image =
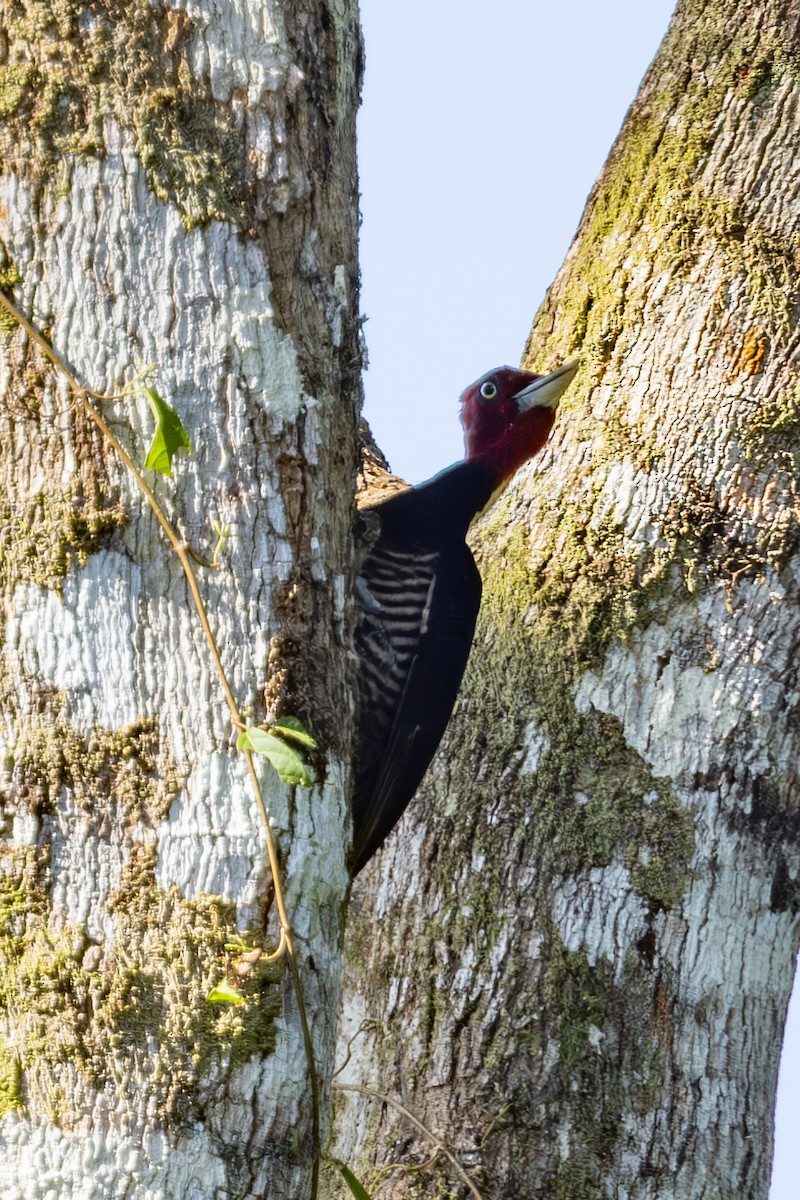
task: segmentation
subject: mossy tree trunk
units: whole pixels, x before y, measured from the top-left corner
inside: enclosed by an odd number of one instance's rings
[[[592,196],[564,265],[536,318],[523,361],[542,370],[577,352],[585,364],[559,415],[551,445],[474,532],[485,588],[477,641],[454,721],[428,781],[398,832],[356,890],[345,1022],[354,1055],[343,1079],[397,1096],[472,1167],[486,1197],[766,1198],[770,1173],[773,1107],[783,1025],[798,945],[800,793],[800,394],[798,317],[800,292],[800,4],[795,0],[683,0]],[[360,1148],[368,1162],[420,1162],[432,1148],[393,1110],[350,1095],[342,1129],[365,1131]],[[467,1194],[450,1172],[447,1186],[423,1170],[375,1187],[378,1196]]]
[[[289,790],[260,769],[285,865],[287,896],[325,1099],[338,997],[346,824],[345,775],[350,732],[346,604],[359,368],[357,309],[355,123],[361,60],[356,0],[253,0],[187,8],[127,0],[99,7],[80,0],[0,0],[0,286],[49,338],[83,384],[103,393],[115,393],[145,364],[156,363],[155,384],[190,430],[194,452],[154,487],[181,536],[206,559],[213,552],[215,522],[231,528],[218,570],[197,569],[224,667],[238,704],[257,721],[288,713],[308,724],[319,742],[314,788]],[[0,1189],[5,1196],[275,1196],[284,1200],[309,1194],[312,1104],[297,1005],[284,961],[251,972],[244,1006],[213,1006],[205,998],[236,951],[277,935],[263,830],[217,677],[180,566],[133,481],[33,343],[8,319],[0,332],[0,619],[2,623],[0,899]],[[140,463],[153,431],[142,395],[103,406],[115,433]]]

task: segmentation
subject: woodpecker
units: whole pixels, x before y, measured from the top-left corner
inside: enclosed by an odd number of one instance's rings
[[[461,420],[465,434],[465,458],[423,484],[401,490],[361,508],[359,516],[363,559],[356,582],[356,642],[359,713],[356,742],[351,870],[354,877],[380,847],[413,796],[437,748],[449,721],[470,651],[481,598],[481,579],[465,537],[472,520],[489,506],[519,468],[543,447],[551,430],[559,400],[579,367],[573,360],[545,376],[504,366],[490,371],[465,390],[461,397]]]

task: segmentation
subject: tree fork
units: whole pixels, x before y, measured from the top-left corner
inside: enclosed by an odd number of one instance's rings
[[[588,203],[573,245],[534,322],[522,365],[580,355],[585,365],[544,459],[474,531],[473,544],[484,579],[484,603],[474,652],[451,729],[417,800],[358,886],[344,1029],[368,1029],[355,1043],[345,1080],[395,1095],[504,1193],[521,1197],[594,1195],[766,1197],[781,1034],[798,946],[797,719],[799,493],[797,361],[800,266],[797,183],[791,174],[800,121],[798,3],[694,2],[680,5]],[[380,1163],[403,1124],[358,1099],[363,1161]],[[342,1156],[357,1153],[345,1131]]]

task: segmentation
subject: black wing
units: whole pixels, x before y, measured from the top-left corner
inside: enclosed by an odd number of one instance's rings
[[[462,539],[436,550],[421,545],[399,548],[378,541],[362,566],[357,585],[359,610],[355,640],[359,661],[359,714],[353,818],[352,873],[356,875],[387,837],[412,798],[438,746],[452,711],[470,651],[481,595],[481,581],[470,550]]]

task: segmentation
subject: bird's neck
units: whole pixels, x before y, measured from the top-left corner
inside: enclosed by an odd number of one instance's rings
[[[392,534],[413,539],[420,544],[434,546],[444,539],[462,539],[474,518],[485,511],[503,490],[519,467],[542,448],[548,437],[555,415],[552,409],[536,408],[522,415],[486,450],[471,453],[470,457],[445,469],[428,481],[374,505],[380,512],[384,536],[391,538]]]
[[[420,544],[433,546],[445,539],[463,539],[471,522],[488,504],[496,485],[495,475],[489,464],[476,460],[465,460],[447,468],[428,481],[396,495],[376,506],[380,514],[384,535],[390,539],[393,533],[412,538]]]
[[[521,415],[503,431],[501,435],[488,447],[471,449],[470,460],[484,462],[496,477],[493,492],[499,494],[521,466],[541,450],[548,438],[555,419],[555,408],[534,407]]]

